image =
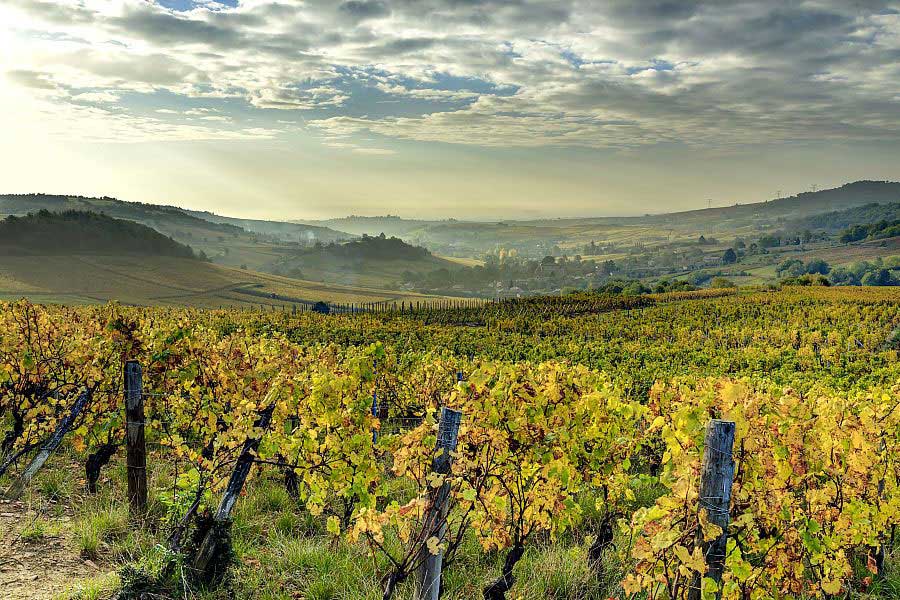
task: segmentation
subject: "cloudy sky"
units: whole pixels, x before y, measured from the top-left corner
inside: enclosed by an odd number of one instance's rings
[[[753,201],[864,178],[900,180],[900,1],[854,0],[768,1],[610,0],[2,0],[0,8],[0,192],[43,192],[117,196],[123,199],[168,203],[250,217],[316,218],[354,214],[471,218],[633,214]]]

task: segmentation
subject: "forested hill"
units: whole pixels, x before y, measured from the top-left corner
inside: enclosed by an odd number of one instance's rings
[[[76,254],[141,255],[186,258],[197,258],[192,249],[171,239],[148,227],[132,221],[113,218],[101,213],[74,210],[59,212],[43,210],[22,217],[10,216],[0,222],[0,255],[49,255]]]
[[[361,260],[373,259],[378,260],[409,260],[424,259],[430,257],[431,253],[425,248],[408,244],[396,237],[386,237],[383,233],[379,236],[373,236],[364,235],[361,239],[342,244],[331,244],[317,247],[307,252],[311,254],[321,253],[338,257]]]
[[[900,201],[887,204],[879,204],[873,203],[855,207],[840,211],[836,211],[810,216],[791,223],[794,229],[825,230],[836,231],[856,225],[875,223],[882,221],[894,221],[900,219]]]
[[[42,210],[57,212],[69,210],[80,211],[101,212],[116,218],[132,220],[157,229],[167,229],[188,228],[208,231],[212,234],[235,235],[244,232],[241,228],[230,224],[214,223],[189,214],[179,207],[122,201],[111,197],[94,198],[90,197],[41,194],[37,194],[20,194],[0,195],[0,214],[13,215],[22,215]]]

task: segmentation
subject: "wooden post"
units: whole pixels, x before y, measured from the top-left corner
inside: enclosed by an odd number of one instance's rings
[[[125,367],[124,377],[125,382],[126,432],[127,478],[127,493],[132,517],[138,517],[145,513],[147,505],[147,486],[144,407],[142,389],[142,372],[141,365],[136,361],[127,361]]]
[[[438,600],[440,591],[441,572],[443,553],[432,554],[427,547],[427,540],[434,536],[442,542],[446,535],[449,506],[450,484],[446,480],[441,486],[432,492],[424,523],[422,539],[425,543],[420,552],[419,584],[417,590],[416,600]],[[435,454],[432,466],[433,472],[444,475],[449,474],[452,462],[451,452],[456,451],[457,439],[462,413],[443,406],[441,410]]]
[[[373,370],[374,382],[372,399],[371,412],[372,416],[377,418],[378,416],[377,376],[377,368],[378,366],[377,359],[373,359]],[[374,446],[378,440],[378,430],[373,428],[372,435],[372,441]]]
[[[68,414],[60,420],[52,436],[45,444],[29,465],[23,474],[12,485],[6,495],[11,499],[18,499],[35,475],[39,471],[50,456],[60,445],[64,437],[68,433],[77,417],[81,414],[91,397],[91,391],[85,390],[78,397]]]
[[[703,540],[702,532],[698,531],[697,540],[706,559],[707,569],[705,576],[720,584],[724,570],[727,540],[727,528],[729,523],[731,494],[735,468],[732,455],[735,433],[735,422],[713,419],[708,424],[706,432],[705,449],[700,472],[700,491],[699,496],[700,510],[706,510],[709,522],[722,528],[722,534],[709,542]],[[689,600],[700,600],[702,593],[702,576],[698,573],[693,578],[689,592]],[[721,589],[716,594],[717,599],[721,599]]]
[[[214,517],[212,526],[205,536],[192,562],[192,568],[200,574],[201,578],[207,582],[210,578],[215,562],[222,552],[220,532],[216,530],[227,527],[231,512],[243,488],[252,467],[261,439],[257,438],[252,438],[246,440]],[[255,425],[262,430],[268,429],[275,407],[274,402],[262,411]]]

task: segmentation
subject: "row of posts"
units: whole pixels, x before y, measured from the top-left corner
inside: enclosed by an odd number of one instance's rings
[[[294,314],[302,312],[345,314],[411,314],[426,312],[483,308],[487,305],[500,303],[504,301],[498,298],[485,299],[476,298],[460,298],[417,301],[393,301],[349,303],[331,302],[294,301],[288,304],[256,304],[249,307],[242,305],[237,306],[248,310],[290,312]],[[233,308],[235,306],[220,304],[219,309]]]
[[[724,571],[734,469],[732,453],[735,435],[735,422],[714,419],[709,422],[706,431],[704,455],[701,466],[699,499],[700,509],[707,510],[708,520],[721,528],[723,534],[712,540],[706,541],[698,530],[697,539],[708,564],[705,577],[720,583]],[[146,448],[141,365],[135,361],[128,361],[125,368],[127,494],[132,515],[144,515],[147,504]],[[445,407],[441,408],[435,452],[432,463],[432,471],[441,475],[449,475],[452,464],[452,456],[456,449],[462,412]],[[449,481],[444,481],[440,487],[433,489],[425,518],[423,533],[426,539],[433,536],[443,541],[446,535],[451,490]],[[418,579],[417,600],[439,600],[443,553],[432,554],[425,544],[422,549]],[[703,575],[699,573],[694,576],[689,593],[689,600],[701,600]],[[377,393],[373,393],[372,412],[377,415]],[[463,381],[463,373],[457,372],[457,381]],[[373,431],[373,442],[377,440],[377,432]]]

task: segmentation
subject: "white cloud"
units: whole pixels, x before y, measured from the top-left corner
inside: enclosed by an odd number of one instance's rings
[[[112,91],[103,91],[99,92],[86,92],[73,95],[70,99],[74,101],[97,103],[114,103],[120,101],[120,96]]]
[[[379,156],[393,155],[397,153],[393,150],[381,148],[368,148],[358,147],[352,149],[352,152],[359,154]]]

